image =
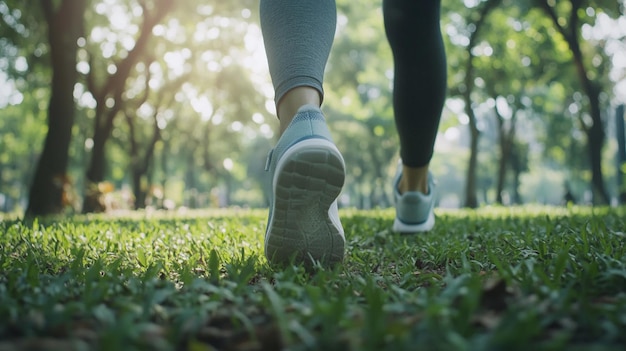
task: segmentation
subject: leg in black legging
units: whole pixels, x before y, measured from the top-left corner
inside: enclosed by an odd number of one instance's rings
[[[426,167],[433,156],[434,145],[446,91],[446,57],[440,27],[440,0],[419,1],[415,0],[383,0],[383,8],[386,33],[393,53],[395,69],[393,99],[396,124],[400,140],[400,154],[404,165],[410,167]]]

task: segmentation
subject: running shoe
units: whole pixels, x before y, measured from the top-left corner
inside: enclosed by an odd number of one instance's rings
[[[301,107],[268,156],[265,170],[270,172],[271,188],[269,217],[265,237],[265,254],[269,262],[275,264],[304,263],[308,267],[319,263],[323,266],[331,266],[343,260],[345,241],[344,231],[339,219],[337,201],[345,179],[345,164],[341,154],[333,142],[324,117],[320,109],[312,104]]]
[[[403,233],[415,233],[428,231],[432,229],[435,223],[434,206],[434,201],[435,183],[431,173],[428,174],[428,194],[417,191],[406,192],[401,195],[398,189],[399,183],[402,176],[402,169],[400,166],[393,183],[396,212],[396,216],[393,225],[393,231]]]

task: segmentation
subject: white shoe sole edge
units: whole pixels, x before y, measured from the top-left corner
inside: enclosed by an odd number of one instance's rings
[[[345,164],[342,156],[334,144],[324,139],[315,138],[300,141],[287,150],[278,161],[272,182],[273,200],[272,216],[268,222],[265,240],[265,253],[268,260],[274,263],[288,263],[291,259],[308,264],[320,262],[324,265],[332,265],[343,260],[345,241],[344,233],[337,213],[336,200],[340,193],[345,180]]]
[[[427,220],[422,223],[416,224],[409,224],[402,222],[399,218],[395,218],[392,229],[394,232],[405,233],[417,233],[429,231],[433,228],[435,223],[435,219],[434,212],[431,210],[429,213]]]

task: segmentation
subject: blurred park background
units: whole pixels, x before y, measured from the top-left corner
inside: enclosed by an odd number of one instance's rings
[[[36,215],[129,210],[267,206],[265,160],[277,137],[272,85],[268,73],[258,16],[258,0],[40,0],[0,0],[0,212]],[[442,0],[442,28],[448,56],[448,92],[432,167],[438,182],[438,206],[450,208],[524,204],[562,205],[566,203],[615,205],[626,202],[626,148],[624,138],[624,105],[626,101],[626,0]],[[398,160],[398,145],[391,102],[392,58],[384,33],[380,1],[337,0],[338,19],[335,43],[326,72],[324,111],[347,165],[347,178],[340,206],[369,209],[393,205],[391,182]]]

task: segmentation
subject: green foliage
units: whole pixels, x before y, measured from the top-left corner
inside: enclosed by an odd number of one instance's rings
[[[327,68],[325,106],[331,128],[337,134],[335,139],[347,163],[354,165],[348,168],[346,192],[349,198],[346,204],[350,206],[364,207],[387,206],[392,200],[387,183],[394,172],[398,157],[398,139],[393,118],[391,87],[393,72],[393,60],[385,35],[381,8],[370,4],[345,1],[338,1],[338,30]]]
[[[49,92],[41,86],[26,94],[20,94],[22,100],[19,105],[9,105],[0,110],[0,193],[4,195],[3,202],[0,206],[0,211],[10,211],[15,207],[22,206],[17,202],[27,196],[32,174],[31,169],[38,159],[40,150],[33,145],[42,144],[47,130],[46,125],[46,107],[44,102]]]
[[[128,186],[134,161],[130,153],[131,133],[125,115],[135,120],[135,138],[138,145],[138,159],[145,155],[157,124],[161,135],[142,181],[144,189],[157,188],[178,205],[210,206],[210,191],[217,189],[230,195],[229,204],[259,206],[266,204],[263,165],[267,152],[275,142],[277,125],[273,112],[272,88],[262,55],[256,0],[220,1],[177,1],[174,9],[156,27],[146,53],[140,57],[124,86],[123,99],[127,105],[113,127],[111,142],[107,144],[106,180],[112,182],[118,191]],[[589,179],[584,134],[587,101],[576,78],[569,47],[534,1],[503,1],[488,17],[475,49],[475,87],[472,99],[481,128],[479,193],[490,194],[495,182],[497,129],[494,122],[494,99],[501,97],[517,115],[516,143],[530,153],[523,168],[528,177],[536,177],[546,170],[557,170],[577,184],[576,191],[582,194]],[[389,180],[395,170],[398,146],[391,105],[392,56],[385,39],[380,2],[338,1],[339,25],[326,76],[325,111],[348,165],[346,204],[362,207],[388,206],[391,202]],[[0,0],[0,85],[11,86],[13,103],[0,96],[0,192],[7,197],[6,210],[24,201],[36,159],[42,145],[50,76],[47,36],[39,1]],[[70,150],[71,161],[69,172],[77,193],[82,193],[84,173],[91,156],[95,117],[93,92],[89,91],[87,76],[91,73],[97,86],[113,73],[113,65],[124,59],[137,40],[145,14],[140,5],[152,10],[155,1],[89,1],[85,17],[86,38],[79,41],[78,70],[83,76],[75,90],[78,109]],[[463,88],[469,36],[476,27],[472,24],[483,1],[443,1],[441,21],[447,53],[449,101],[456,99]],[[446,199],[461,196],[468,134],[462,110],[445,108],[433,165],[448,186],[441,187]],[[613,82],[608,73],[612,66],[606,38],[586,37],[581,42],[589,71],[603,87],[602,104],[609,107]],[[623,17],[624,1],[596,0],[586,2],[578,13],[579,25],[590,30],[600,16]],[[558,16],[566,24],[570,1],[555,1]],[[230,171],[223,166],[226,159],[234,163]],[[457,137],[443,138],[448,130]],[[483,196],[487,204],[494,196]],[[526,197],[532,202],[537,194]]]
[[[316,349],[369,350],[461,349],[474,350],[511,349],[567,350],[574,349],[618,349],[624,342],[626,303],[626,248],[624,244],[625,208],[581,208],[520,207],[516,208],[486,208],[474,211],[438,211],[438,224],[432,232],[414,237],[389,233],[393,211],[341,211],[348,244],[346,261],[336,268],[308,274],[299,265],[276,271],[266,265],[262,249],[265,212],[251,211],[195,212],[187,216],[164,213],[150,217],[139,213],[131,217],[108,218],[93,216],[54,221],[44,220],[28,223],[6,219],[0,223],[0,316],[0,349],[48,349],[207,350]]]

